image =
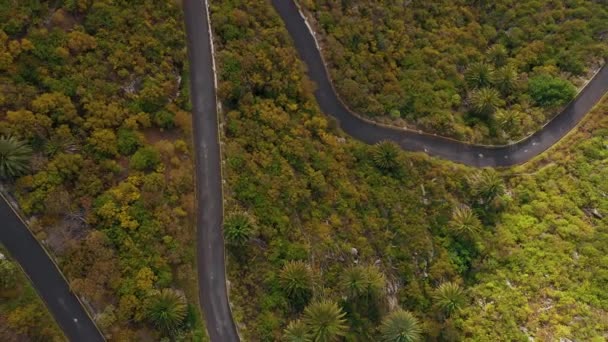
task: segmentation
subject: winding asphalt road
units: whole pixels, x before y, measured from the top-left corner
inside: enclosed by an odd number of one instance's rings
[[[89,342],[105,341],[102,335],[88,315],[53,262],[36,239],[4,199],[0,197],[0,241],[5,247],[13,258],[19,263],[65,334],[70,341],[85,341]]]
[[[195,152],[197,208],[197,245],[199,288],[200,301],[204,312],[208,333],[213,342],[226,342],[239,341],[236,327],[230,311],[226,283],[224,242],[222,226],[223,222],[223,201],[217,104],[215,70],[207,0],[183,0],[186,27],[190,72],[194,148]]]
[[[183,0],[190,66],[196,172],[198,244],[199,292],[209,335],[213,342],[226,342],[239,341],[236,326],[232,317],[227,293],[223,231],[223,202],[215,70],[207,4],[207,0]],[[573,102],[542,129],[523,141],[507,146],[486,146],[472,145],[437,136],[375,124],[348,110],[335,92],[316,41],[305,20],[292,0],[271,0],[283,20],[301,57],[308,68],[308,75],[317,85],[315,95],[322,111],[338,120],[342,129],[354,138],[371,144],[384,140],[392,140],[406,150],[420,151],[456,162],[479,167],[492,167],[507,166],[522,163],[546,150],[576,126],[589,110],[598,102],[608,89],[608,67],[604,66]],[[0,241],[20,264],[70,341],[104,342],[103,337],[80,303],[55,265],[38,242],[4,200],[0,200]]]
[[[368,144],[372,144],[385,140],[393,141],[406,150],[424,152],[428,154],[475,167],[503,167],[523,163],[545,151],[572,130],[608,90],[608,67],[604,66],[590,82],[574,101],[544,127],[526,139],[512,145],[494,146],[471,145],[451,139],[409,130],[375,124],[350,111],[340,100],[333,87],[316,40],[293,0],[272,0],[273,5],[283,20],[299,54],[306,65],[308,75],[317,85],[315,96],[322,111],[338,120],[341,129],[349,135]]]
[[[237,330],[231,314],[226,285],[224,245],[222,226],[223,220],[223,201],[215,71],[210,27],[206,0],[183,0],[190,66],[197,190],[197,204],[199,289],[201,302],[210,338],[214,342],[226,342],[239,341]],[[392,140],[406,150],[420,151],[456,162],[479,167],[491,167],[506,166],[522,163],[539,154],[554,144],[577,124],[608,90],[608,67],[603,67],[589,84],[569,106],[539,131],[523,141],[507,146],[486,146],[470,145],[442,137],[375,124],[350,111],[340,100],[333,87],[315,38],[293,0],[271,0],[285,23],[299,53],[308,68],[308,75],[317,85],[315,95],[322,111],[338,120],[342,129],[354,138],[371,144],[384,140]],[[4,200],[0,200],[0,241],[21,265],[70,341],[104,342],[103,337],[80,303],[55,265],[38,242]]]
[[[191,76],[191,99],[193,106],[194,139],[197,186],[197,199],[199,290],[208,330],[213,342],[230,342],[239,340],[236,327],[231,314],[226,287],[224,244],[222,228],[223,207],[220,146],[219,139],[215,69],[207,0],[184,0],[184,7]],[[507,166],[524,162],[544,151],[570,131],[599,100],[608,88],[608,68],[604,67],[573,102],[560,114],[541,130],[525,140],[513,145],[494,147],[470,145],[446,138],[374,124],[349,111],[339,98],[332,85],[315,38],[293,0],[271,0],[274,6],[285,23],[299,53],[308,68],[308,75],[317,85],[315,96],[323,112],[337,119],[345,132],[355,138],[371,144],[387,139],[394,141],[407,150],[424,152],[457,162],[479,167],[492,166]]]
[[[197,216],[199,293],[209,335],[213,342],[226,342],[239,341],[236,327],[232,318],[227,295],[223,235],[222,229],[223,213],[223,203],[218,122],[217,111],[215,75],[207,5],[206,0],[184,0],[183,5],[188,43],[188,51],[190,64],[191,100],[193,107],[193,121],[197,190]],[[78,342],[106,341],[76,297],[70,290],[68,283],[39,243],[4,198],[0,198],[0,241],[12,256],[20,264],[69,340]]]

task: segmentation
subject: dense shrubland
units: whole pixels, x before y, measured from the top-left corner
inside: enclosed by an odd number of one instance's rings
[[[445,318],[465,305],[464,284],[482,250],[483,240],[477,236],[464,236],[449,229],[454,208],[466,208],[471,218],[460,225],[473,224],[484,234],[489,234],[482,225],[491,225],[502,206],[503,180],[490,170],[466,178],[464,167],[435,161],[420,155],[404,153],[390,141],[369,147],[342,136],[318,109],[311,94],[312,86],[307,80],[286,32],[267,2],[241,1],[213,5],[212,21],[219,45],[220,93],[225,105],[225,148],[228,205],[226,225],[231,286],[230,297],[244,337],[251,340],[278,340],[285,336],[294,341],[310,338],[322,341],[345,335],[348,339],[371,340],[394,333],[399,321],[409,321],[409,335],[420,336],[427,326],[441,333]]]
[[[606,328],[603,295],[587,268],[574,268],[570,258],[576,245],[577,254],[596,275],[604,273],[608,265],[592,255],[602,255],[601,235],[582,235],[577,231],[605,230],[605,223],[584,213],[593,208],[604,214],[602,203],[592,203],[601,197],[600,170],[606,157],[602,130],[594,134],[593,143],[585,142],[569,151],[577,160],[554,154],[547,157],[573,173],[558,172],[545,168],[533,176],[536,166],[508,171],[475,170],[410,153],[404,153],[388,141],[369,147],[342,136],[335,124],[320,113],[288,35],[267,2],[247,0],[212,5],[212,20],[219,44],[220,92],[225,106],[225,142],[229,273],[234,311],[243,337],[250,340],[399,340],[394,336],[451,340],[527,340],[526,333],[539,339],[601,339]],[[539,83],[559,88],[565,83],[558,77],[542,78]],[[578,165],[586,165],[584,174],[574,171]],[[606,110],[600,107],[594,115],[599,118]],[[573,193],[576,183],[587,184]],[[550,183],[554,196],[545,195]],[[560,101],[539,95],[538,100]]]
[[[229,265],[230,297],[242,337],[249,341],[414,340],[527,340],[529,334],[539,340],[602,340],[608,327],[604,286],[608,262],[604,259],[608,209],[606,180],[606,105],[596,110],[593,118],[561,148],[524,167],[503,171],[477,170],[402,151],[388,141],[369,147],[342,135],[315,105],[310,83],[281,22],[268,1],[240,0],[212,3],[212,22],[217,40],[221,98],[224,104],[223,140],[226,206],[225,232]],[[175,287],[188,287],[194,277],[190,265],[194,243],[191,232],[193,203],[189,139],[188,90],[177,76],[184,75],[185,54],[179,10],[167,2],[137,1],[64,1],[64,10],[50,9],[48,3],[34,1],[16,6],[0,6],[2,88],[0,134],[31,146],[33,157],[26,174],[16,179],[13,191],[38,233],[56,252],[74,289],[91,303],[99,315],[98,322],[115,340],[159,339],[163,334],[196,341],[202,332],[196,328],[196,311]],[[506,46],[487,51],[496,67],[482,61],[453,75],[475,101],[476,115],[517,123],[520,117],[514,110],[501,110],[510,100],[501,95],[514,89],[510,82],[494,83],[513,76],[513,70],[497,66],[516,58]],[[532,101],[558,107],[571,87],[561,71],[541,63],[529,65],[530,81],[538,87],[526,93]],[[438,102],[425,91],[425,82],[415,82],[422,88],[414,103],[422,109]],[[465,33],[450,48],[468,47]],[[445,92],[456,106],[458,90]],[[586,21],[593,33],[601,23]],[[23,317],[33,334],[38,328]],[[474,61],[479,51],[467,49]],[[539,44],[527,48],[530,57]],[[382,93],[398,90],[389,86]]]
[[[608,55],[608,8],[604,2],[588,0],[557,1],[551,0],[530,0],[470,1],[466,0],[416,1],[389,0],[367,1],[299,0],[299,4],[305,9],[321,34],[325,56],[330,65],[331,74],[340,94],[353,109],[382,121],[416,128],[468,141],[503,143],[520,138],[536,130],[574,96],[576,89]]]
[[[193,269],[194,247],[192,214],[194,206],[187,79],[181,79],[185,74],[186,53],[180,8],[170,1],[39,1],[0,1],[0,136],[0,176],[14,184],[12,191],[39,237],[54,251],[73,289],[90,303],[99,324],[110,339],[136,341],[146,336],[157,340],[162,335],[181,336],[188,339],[200,339],[204,333],[199,324],[195,276]],[[192,306],[187,304],[182,293],[186,289]],[[34,320],[25,320],[22,324],[36,326]]]
[[[40,298],[30,284],[19,266],[12,260],[9,257],[2,246],[0,246],[0,340],[8,342],[28,340],[43,341],[61,341],[65,339],[54,320],[47,310]]]
[[[608,189],[606,185],[608,152],[608,103],[605,99],[578,130],[563,141],[554,149],[526,165],[509,171],[509,204],[487,242],[491,247],[468,291],[475,304],[463,310],[453,322],[465,335],[485,339],[527,340],[526,333],[540,340],[555,340],[566,337],[572,340],[602,341],[607,338],[608,297],[605,292],[605,279],[608,269],[608,263],[606,259],[608,230]]]

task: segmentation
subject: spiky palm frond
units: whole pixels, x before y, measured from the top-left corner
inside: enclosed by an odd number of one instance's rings
[[[73,139],[63,139],[54,137],[45,142],[44,151],[47,156],[53,156],[57,154],[64,153],[74,153],[78,151],[78,147]]]
[[[517,71],[514,67],[509,66],[505,66],[495,71],[493,75],[492,81],[494,85],[501,93],[506,95],[515,89],[518,80],[518,76]]]
[[[152,296],[148,304],[146,312],[148,319],[158,328],[162,331],[170,334],[176,331],[182,325],[187,313],[187,305],[184,296],[180,293],[172,289],[163,289],[158,293]]]
[[[495,64],[493,65],[499,66],[503,66],[507,61],[508,55],[508,51],[504,45],[500,44],[496,44],[492,46],[487,50],[486,54],[489,60]]]
[[[413,314],[402,309],[397,310],[392,312],[384,318],[380,327],[381,341],[384,342],[416,342],[421,340],[422,334],[422,329],[418,320]]]
[[[224,225],[224,234],[226,241],[229,245],[238,246],[242,246],[246,244],[253,235],[254,231],[254,225],[253,221],[250,216],[244,213],[234,213],[226,218]]]
[[[393,142],[387,141],[383,141],[378,143],[372,147],[372,160],[377,167],[381,169],[389,171],[397,168],[399,164],[399,147]]]
[[[365,266],[365,272],[367,279],[367,292],[369,296],[376,297],[380,296],[384,292],[386,285],[386,278],[379,268],[375,266]]]
[[[341,278],[341,286],[344,292],[348,297],[353,298],[364,296],[368,296],[372,297],[381,295],[384,290],[386,283],[386,279],[383,273],[376,266],[364,266],[356,265],[345,270]]]
[[[450,222],[449,226],[457,235],[461,235],[470,237],[474,237],[478,234],[481,227],[481,223],[474,212],[470,208],[466,206],[459,206],[453,211],[452,218]]]
[[[480,115],[489,116],[495,112],[497,108],[504,104],[498,91],[492,88],[482,88],[476,90],[471,93],[470,98],[470,102],[472,110],[476,113]]]
[[[521,130],[523,116],[522,113],[516,110],[498,110],[495,115],[495,119],[502,130],[508,133],[515,133]]]
[[[491,85],[494,71],[493,67],[488,64],[481,62],[476,63],[472,63],[465,73],[465,79],[468,85],[472,88],[482,88],[487,87]]]
[[[346,334],[347,328],[345,317],[345,314],[339,306],[335,302],[329,301],[321,301],[309,305],[304,311],[303,320],[308,327],[311,334],[311,341],[316,342],[331,342]]]
[[[25,142],[21,141],[14,137],[10,136],[9,137],[3,136],[0,139],[0,178],[13,178],[25,174],[29,169],[29,164],[32,154],[32,150]]]
[[[478,171],[467,178],[467,180],[472,196],[478,200],[481,204],[487,204],[494,200],[497,197],[502,195],[505,190],[504,182],[498,173],[492,169],[483,169],[482,171]]]
[[[436,306],[442,310],[448,316],[462,308],[466,301],[465,294],[463,290],[458,284],[451,282],[445,282],[438,287],[435,291],[433,296]]]
[[[296,320],[289,323],[284,331],[283,338],[284,342],[310,342],[312,337],[311,336],[308,328],[305,323],[300,320]]]
[[[292,302],[297,307],[302,307],[307,304],[312,296],[313,278],[312,272],[309,266],[305,263],[301,261],[290,261],[285,264],[282,269],[279,276],[280,285]]]
[[[344,292],[348,297],[352,298],[360,296],[366,291],[367,283],[367,278],[362,267],[356,266],[345,270],[342,275],[341,280],[341,286]]]

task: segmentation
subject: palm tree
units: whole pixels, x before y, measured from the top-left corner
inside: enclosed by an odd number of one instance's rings
[[[312,296],[313,278],[312,272],[309,266],[305,263],[301,261],[290,261],[285,264],[282,269],[279,276],[280,284],[283,289],[294,306],[300,309],[306,305]]]
[[[465,79],[468,85],[472,88],[482,88],[490,86],[492,82],[493,73],[494,71],[492,66],[482,62],[478,62],[471,65],[465,73]]]
[[[79,148],[74,139],[70,137],[60,136],[62,135],[57,135],[52,137],[45,142],[44,149],[45,154],[50,157],[54,156],[58,154],[63,153],[69,154],[77,152]]]
[[[521,128],[522,117],[522,113],[516,110],[498,110],[495,115],[495,118],[498,124],[503,131],[510,134],[517,134],[520,132]]]
[[[518,76],[517,71],[514,67],[510,66],[505,66],[500,68],[494,72],[492,80],[494,85],[502,94],[506,95],[510,93],[515,87],[517,82]]]
[[[390,313],[384,318],[380,327],[381,339],[382,342],[413,342],[420,341],[422,333],[422,329],[418,320],[413,314],[402,309],[398,309]]]
[[[484,169],[468,177],[468,182],[472,195],[480,204],[487,205],[497,197],[503,194],[505,190],[504,184],[502,179],[494,169]]]
[[[284,332],[284,342],[307,342],[311,341],[311,336],[308,328],[305,323],[299,320],[297,320],[289,323]]]
[[[165,333],[174,333],[182,325],[187,313],[187,308],[186,301],[183,295],[175,290],[166,288],[152,296],[147,306],[146,314],[149,320],[158,328]]]
[[[328,342],[335,341],[340,337],[345,335],[347,330],[345,314],[339,306],[335,302],[329,301],[320,301],[310,305],[304,310],[303,319],[304,323],[308,326],[311,336],[310,341],[317,342]]]
[[[386,285],[386,278],[379,268],[375,266],[368,266],[364,268],[367,280],[367,292],[368,296],[374,297],[378,297],[384,292]]]
[[[345,270],[342,276],[341,282],[341,286],[343,290],[349,298],[355,298],[360,296],[364,294],[366,290],[367,285],[366,284],[367,280],[363,268],[359,266],[355,266]]]
[[[507,61],[508,56],[508,52],[506,48],[501,44],[495,44],[487,50],[487,55],[489,60],[490,60],[497,66],[503,66]]]
[[[396,169],[398,167],[399,163],[398,159],[399,155],[399,147],[393,142],[387,141],[383,141],[376,144],[372,147],[372,160],[377,167],[384,170],[388,171]]]
[[[445,282],[438,287],[435,291],[433,296],[436,306],[444,312],[448,316],[462,308],[466,301],[465,294],[462,288],[458,284],[451,282]]]
[[[224,223],[224,235],[226,240],[228,244],[235,246],[242,246],[246,244],[254,233],[254,225],[252,219],[247,214],[243,213],[234,213],[228,217]]]
[[[452,216],[452,219],[449,226],[456,234],[468,237],[475,237],[479,231],[481,227],[481,223],[474,212],[470,208],[466,206],[460,206],[454,209]]]
[[[0,139],[0,178],[13,178],[25,174],[29,168],[29,161],[31,157],[32,151],[30,147],[25,142],[21,141],[14,137],[10,136],[9,137],[3,136]]]
[[[470,103],[472,108],[474,112],[480,115],[489,116],[493,114],[496,110],[496,109],[504,104],[504,101],[500,98],[500,94],[496,89],[490,88],[482,88],[476,90],[471,93],[470,98]]]
[[[344,271],[341,281],[341,285],[343,290],[349,298],[356,298],[364,296],[371,297],[379,296],[384,290],[386,282],[385,277],[376,266],[354,266]]]

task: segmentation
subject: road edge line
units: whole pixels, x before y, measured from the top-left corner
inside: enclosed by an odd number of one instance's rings
[[[57,263],[55,259],[44,244],[36,238],[36,236],[30,226],[17,209],[9,199],[8,194],[5,194],[6,190],[4,187],[0,187],[0,198],[6,203],[16,216],[26,228],[29,233],[47,255],[67,285],[69,290],[74,296],[84,310],[84,311],[89,318],[104,341],[108,341],[102,331],[98,326],[96,322],[86,306],[78,294],[72,290],[71,284],[66,277]],[[35,286],[32,286],[36,291],[38,295],[42,300],[52,316],[53,315],[46,301],[36,288]],[[19,262],[16,262],[31,283],[35,284],[23,268]],[[59,323],[56,324],[61,327]],[[64,335],[63,329],[61,329]],[[69,341],[69,338],[65,339]]]
[[[608,61],[605,60],[603,65],[593,74],[592,78],[587,81],[581,89],[579,89],[576,96],[566,104],[565,104],[561,110],[546,121],[540,128],[516,141],[506,144],[499,144],[495,145],[472,143],[441,135],[430,133],[420,130],[414,129],[407,127],[400,127],[375,121],[360,114],[351,109],[343,99],[341,95],[337,90],[332,77],[322,48],[317,37],[317,33],[309,22],[308,18],[297,0],[281,0],[284,1],[293,1],[306,25],[314,41],[320,56],[329,82],[332,89],[340,103],[350,114],[363,121],[369,124],[397,131],[407,131],[426,136],[435,137],[462,144],[471,147],[480,147],[492,149],[496,149],[503,148],[515,145],[529,139],[534,135],[545,128],[551,122],[562,114],[572,103],[578,99],[580,94],[591,84],[603,69],[608,69]]]

